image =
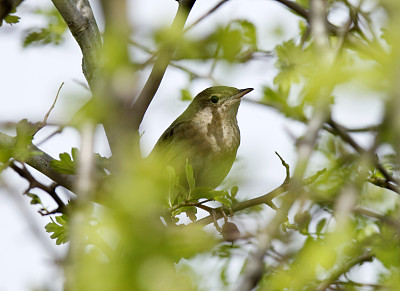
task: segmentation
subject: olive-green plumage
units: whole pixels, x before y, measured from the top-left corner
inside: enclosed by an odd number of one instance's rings
[[[241,99],[246,94],[254,89],[249,88],[240,90],[232,87],[220,86],[216,86],[205,89],[196,96],[185,111],[170,125],[162,135],[156,144],[153,150],[161,154],[166,163],[173,167],[176,173],[180,179],[180,183],[187,189],[185,173],[185,166],[187,158],[193,169],[196,186],[208,186],[214,188],[218,186],[224,179],[230,170],[234,161],[240,142],[240,133],[236,118]]]

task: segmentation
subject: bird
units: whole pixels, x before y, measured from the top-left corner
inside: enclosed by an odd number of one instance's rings
[[[204,186],[214,188],[220,185],[230,171],[236,156],[240,142],[240,132],[237,121],[237,115],[239,106],[241,102],[241,98],[253,90],[253,88],[239,89],[233,87],[223,86],[213,86],[202,91],[194,98],[187,108],[164,132],[158,140],[153,149],[150,155],[156,152],[166,164],[173,168],[181,186],[188,190],[189,187],[185,171],[188,162],[193,170],[193,176],[196,187]]]

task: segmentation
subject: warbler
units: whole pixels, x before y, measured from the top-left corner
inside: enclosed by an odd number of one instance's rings
[[[252,91],[254,88],[238,89],[233,87],[221,86],[215,86],[206,89],[199,93],[192,101],[185,111],[166,129],[157,142],[152,152],[158,152],[167,164],[174,168],[176,174],[180,180],[180,184],[187,189],[188,185],[185,172],[185,167],[187,162],[191,165],[196,187],[201,186],[206,186],[214,188],[221,184],[229,172],[235,159],[240,142],[240,133],[237,121],[237,113],[242,97]]]

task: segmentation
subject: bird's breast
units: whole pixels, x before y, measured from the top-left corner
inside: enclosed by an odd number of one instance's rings
[[[199,135],[198,142],[204,142],[206,147],[210,150],[221,153],[228,152],[236,152],[237,149],[240,143],[240,133],[235,116],[231,116],[225,112],[207,107],[197,112],[193,120],[193,126],[198,135]]]

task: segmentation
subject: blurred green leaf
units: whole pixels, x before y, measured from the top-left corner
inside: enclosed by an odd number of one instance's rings
[[[316,228],[316,232],[319,234],[321,234],[323,230],[327,223],[327,219],[325,218],[321,219],[317,224]]]
[[[53,6],[53,8],[45,10],[39,10],[41,9],[35,11],[36,14],[44,17],[47,22],[47,26],[42,28],[37,28],[29,29],[26,34],[25,38],[23,42],[23,46],[26,47],[33,45],[43,45],[52,44],[57,45],[61,44],[64,40],[65,33],[67,32],[67,26],[63,19],[57,10]]]
[[[181,89],[181,100],[184,101],[191,101],[193,98],[190,92],[188,91],[190,90],[185,89]]]
[[[214,199],[219,202],[228,207],[231,207],[232,205],[232,201],[226,197],[222,196],[223,197],[215,197]]]
[[[193,173],[193,169],[188,160],[187,158],[186,160],[185,171],[187,180],[189,187],[189,188],[191,192],[194,188],[195,190],[195,181]]]

